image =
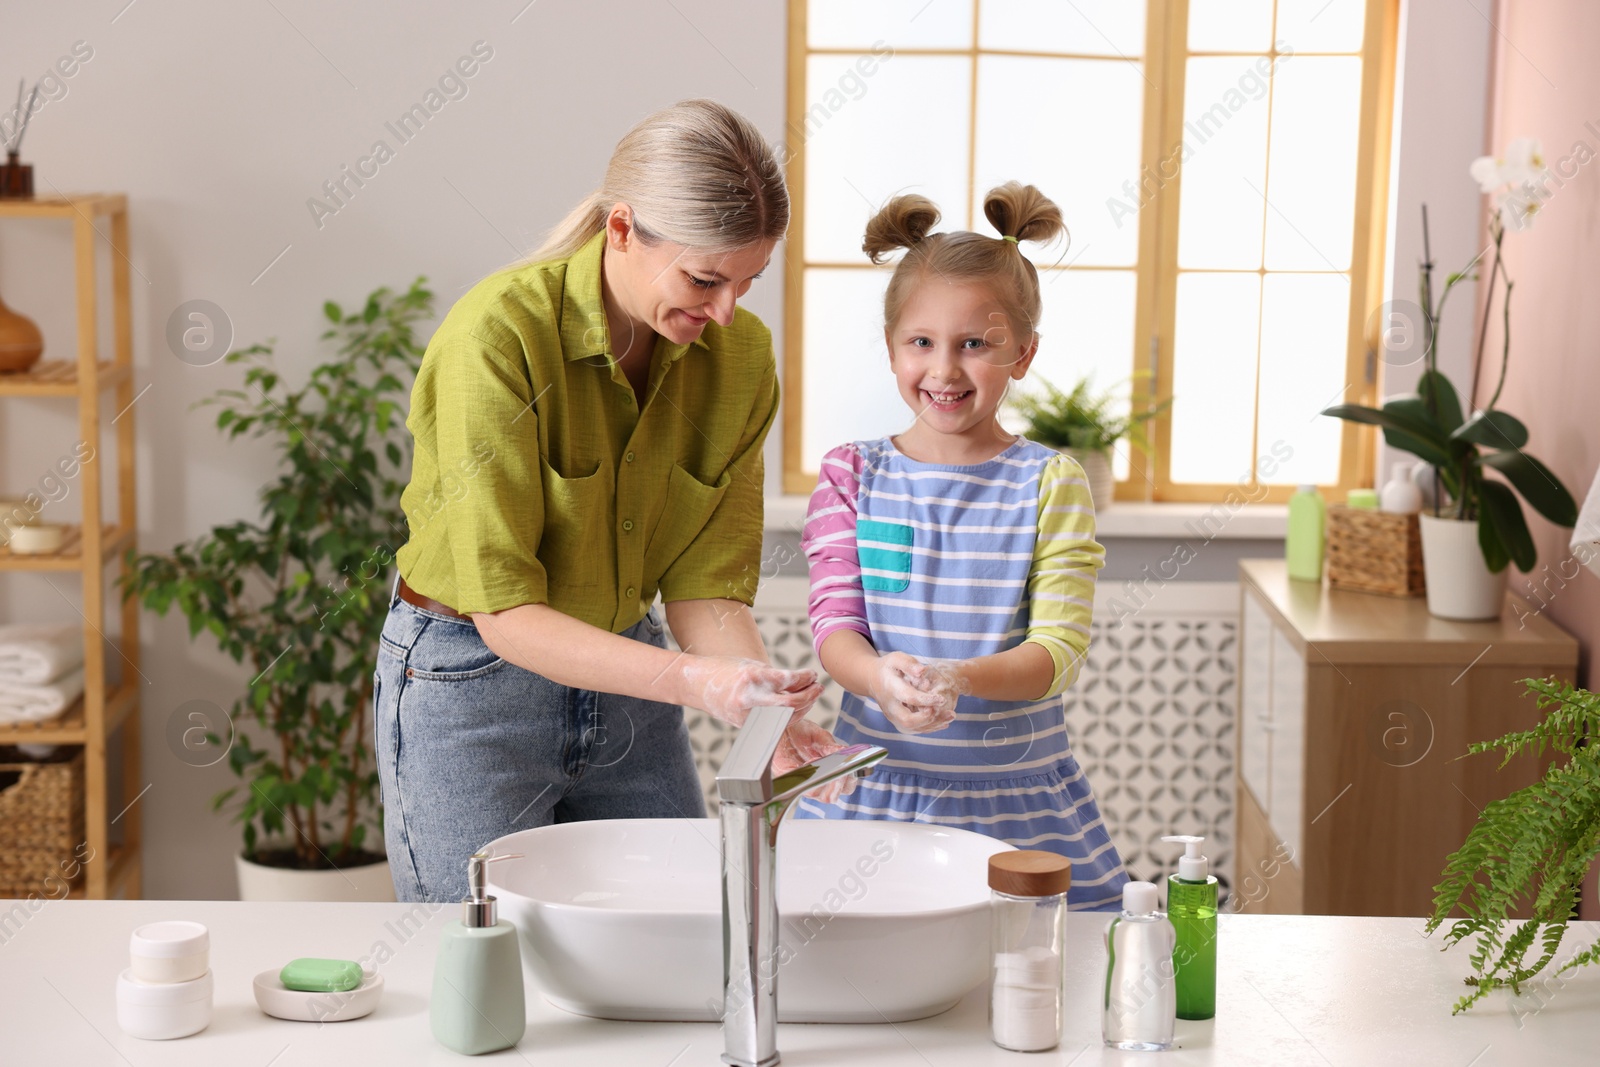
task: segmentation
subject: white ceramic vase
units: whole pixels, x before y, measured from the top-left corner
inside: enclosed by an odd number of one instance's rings
[[[1115,482],[1110,453],[1104,450],[1067,448],[1061,451],[1077,461],[1084,470],[1089,484],[1095,510],[1099,513],[1112,505]]]
[[[1478,523],[1423,514],[1419,516],[1429,612],[1435,616],[1456,620],[1485,620],[1499,618],[1504,605],[1506,570],[1494,574],[1485,563],[1478,539]]]
[[[273,901],[389,902],[396,900],[387,861],[334,870],[307,871],[261,865],[248,860],[241,854],[236,854],[236,869],[239,886],[239,899],[246,902]]]

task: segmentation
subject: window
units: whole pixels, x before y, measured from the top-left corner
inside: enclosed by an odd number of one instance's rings
[[[885,365],[880,304],[890,269],[869,265],[859,248],[865,221],[891,194],[920,191],[945,212],[939,227],[994,232],[981,213],[982,194],[1008,178],[1033,183],[1062,206],[1072,237],[1066,249],[1030,249],[1044,285],[1042,340],[1033,373],[1065,386],[1090,373],[1100,389],[1131,388],[1135,405],[1172,397],[1171,408],[1152,424],[1150,457],[1117,450],[1118,499],[1216,500],[1244,488],[1252,500],[1283,499],[1299,481],[1342,489],[1360,484],[1373,454],[1370,430],[1316,414],[1332,402],[1374,399],[1367,323],[1380,299],[1396,0],[791,0],[788,176],[795,205],[786,293],[784,488],[809,493],[821,455],[839,442],[898,431],[909,418]]]

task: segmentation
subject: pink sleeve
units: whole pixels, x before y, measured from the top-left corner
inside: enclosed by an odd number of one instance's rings
[[[866,616],[856,538],[857,500],[861,459],[854,445],[843,445],[827,453],[822,460],[818,484],[810,499],[800,543],[809,563],[810,587],[809,612],[815,647],[819,650],[826,637],[841,629],[852,629],[871,639]]]

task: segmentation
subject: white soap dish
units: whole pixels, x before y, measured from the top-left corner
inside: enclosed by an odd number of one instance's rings
[[[278,970],[268,970],[257,975],[253,983],[255,999],[260,1009],[267,1015],[291,1021],[328,1022],[348,1021],[366,1016],[376,1008],[381,997],[384,983],[381,975],[371,974],[355,989],[344,992],[326,992],[289,990],[281,984]]]

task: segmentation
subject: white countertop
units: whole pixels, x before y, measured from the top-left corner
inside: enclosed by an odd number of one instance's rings
[[[410,908],[401,904],[258,904],[168,901],[46,901],[30,915],[22,903],[0,900],[0,1063],[7,1065],[204,1065],[208,1067],[289,1067],[326,1064],[429,1064],[470,1062],[433,1042],[426,1009],[439,928],[460,909],[440,907],[421,928],[401,925]],[[1506,992],[1495,993],[1464,1016],[1449,1015],[1468,967],[1468,945],[1440,953],[1440,935],[1424,940],[1419,918],[1222,916],[1216,1020],[1178,1023],[1179,1050],[1164,1054],[1116,1052],[1101,1046],[1096,1001],[1104,958],[1100,938],[1107,916],[1075,914],[1068,918],[1068,1025],[1061,1048],[1045,1054],[1006,1053],[989,1042],[981,988],[941,1017],[897,1025],[780,1025],[777,1038],[784,1065],[879,1063],[904,1067],[970,1067],[974,1065],[1214,1064],[1235,1067],[1303,1064],[1479,1067],[1593,1063],[1600,1008],[1600,968],[1536,983],[1515,1005]],[[170,1043],[125,1037],[115,1025],[114,979],[127,962],[128,935],[136,925],[169,917],[203,921],[211,930],[216,1009],[208,1030]],[[606,1022],[576,1017],[549,1006],[529,987],[527,1031],[518,1047],[479,1059],[546,1065],[685,1067],[719,1064],[722,1037],[716,1024]],[[321,1025],[266,1018],[254,1005],[252,976],[300,956],[359,959],[381,951],[392,955],[379,968],[387,984],[380,1008],[366,1019]],[[1565,959],[1600,934],[1600,922],[1575,923],[1558,958]]]

